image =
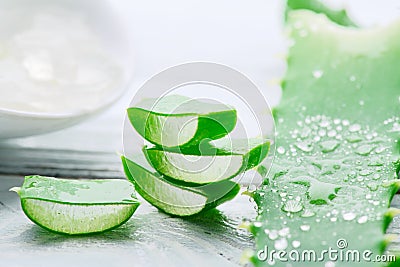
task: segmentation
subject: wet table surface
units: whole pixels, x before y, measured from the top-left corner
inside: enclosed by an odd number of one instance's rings
[[[124,117],[124,103],[119,103],[114,108],[84,124],[56,133],[15,140],[3,141],[0,145],[0,267],[41,266],[53,266],[56,261],[58,266],[120,266],[128,264],[132,266],[192,266],[239,266],[243,250],[254,247],[254,241],[248,232],[237,227],[245,219],[253,219],[256,215],[254,205],[246,195],[239,195],[234,200],[204,214],[190,219],[175,218],[162,213],[144,201],[132,218],[122,227],[102,234],[83,237],[68,237],[48,232],[30,222],[22,212],[17,195],[8,191],[9,188],[21,185],[24,175],[37,174],[61,177],[106,178],[113,179],[124,178],[118,154],[122,146],[120,131]],[[400,234],[400,219],[395,219],[388,232],[396,234]],[[400,207],[400,199],[397,195],[393,201],[392,206]],[[400,248],[398,240],[392,246],[393,251]]]
[[[238,266],[243,250],[252,247],[252,238],[246,231],[237,228],[243,217],[254,217],[254,209],[246,196],[239,196],[232,202],[220,206],[219,210],[212,210],[200,216],[187,219],[174,218],[159,212],[147,203],[143,203],[131,219],[124,226],[108,232],[93,236],[71,237],[51,233],[31,223],[23,214],[16,193],[8,192],[8,188],[22,184],[22,178],[2,176],[1,181],[0,196],[0,267],[27,266],[33,267],[40,266],[53,266],[56,261],[58,266],[122,266],[127,264],[133,266]]]
[[[174,218],[162,213],[144,201],[130,220],[120,228],[98,235],[78,237],[68,237],[48,232],[33,224],[22,212],[18,197],[15,193],[7,191],[12,187],[22,185],[24,175],[36,174],[59,177],[124,179],[118,154],[122,151],[122,140],[121,134],[126,102],[122,101],[112,109],[94,119],[78,126],[55,133],[40,136],[0,142],[0,267],[41,266],[53,266],[56,261],[58,266],[122,266],[128,264],[132,266],[189,266],[228,266],[238,266],[243,250],[253,247],[253,240],[248,232],[237,228],[244,218],[253,219],[255,215],[254,204],[250,202],[248,196],[240,195],[234,200],[202,215],[188,219]]]

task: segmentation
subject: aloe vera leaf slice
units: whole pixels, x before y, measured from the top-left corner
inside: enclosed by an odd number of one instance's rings
[[[190,187],[174,184],[165,179],[142,161],[142,163],[136,163],[122,156],[122,161],[127,178],[134,184],[137,191],[144,199],[154,206],[168,214],[179,216],[190,216],[215,207],[235,197],[240,189],[239,185],[230,181],[225,181],[197,187]]]
[[[198,100],[178,95],[171,95],[156,99],[147,99],[128,109],[128,117],[132,125],[141,136],[151,143],[159,146],[166,147],[190,146],[197,145],[204,139],[218,139],[224,137],[233,130],[236,124],[237,118],[236,110],[229,106],[221,104],[211,103],[202,100]]]
[[[21,188],[13,188],[9,190],[19,193],[22,209],[29,219],[38,225],[48,230],[59,233],[70,235],[77,235],[97,233],[112,229],[117,227],[129,220],[139,205],[139,203],[135,195],[134,187],[127,180],[77,180],[46,177],[36,175],[34,176],[27,176]]]
[[[197,147],[192,147],[185,149],[168,149],[157,147],[145,148],[144,152],[149,162],[156,170],[164,175],[176,180],[188,183],[203,184],[220,181],[233,178],[245,171],[255,167],[261,163],[267,155],[269,150],[270,140],[258,138],[246,140],[238,139],[236,140],[222,139]]]
[[[287,74],[282,84],[283,94],[281,103],[274,111],[277,135],[276,141],[277,153],[272,169],[265,181],[265,185],[255,193],[254,198],[259,208],[259,214],[251,229],[256,239],[256,251],[264,250],[266,245],[271,249],[296,250],[300,253],[311,250],[319,256],[327,248],[338,249],[337,240],[346,239],[348,250],[371,251],[373,257],[382,254],[388,243],[385,230],[396,212],[388,210],[392,197],[398,190],[399,151],[400,77],[398,73],[400,58],[400,22],[384,28],[358,29],[341,27],[331,21],[326,16],[303,10],[289,12],[288,24],[294,44],[289,53]],[[356,262],[336,261],[334,266],[385,266],[382,262]],[[325,266],[332,263],[326,256],[324,261],[307,261],[307,266]],[[256,266],[269,266],[268,262],[255,255],[251,259]],[[304,266],[298,262],[282,262],[277,260],[274,266]]]

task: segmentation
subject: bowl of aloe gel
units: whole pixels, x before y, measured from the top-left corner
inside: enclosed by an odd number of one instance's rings
[[[132,71],[132,61],[127,35],[123,29],[117,15],[106,1],[69,1],[65,0],[57,1],[38,0],[33,2],[26,0],[8,0],[0,2],[0,25],[8,25],[0,28],[0,126],[0,139],[28,136],[58,130],[75,124],[104,110],[121,97],[129,82]]]

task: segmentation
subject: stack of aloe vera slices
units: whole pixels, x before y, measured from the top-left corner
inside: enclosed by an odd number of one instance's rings
[[[349,25],[348,20],[333,16],[334,12],[329,12],[328,16],[303,9],[314,6],[315,1],[293,1],[288,4],[298,3],[287,15],[287,23],[293,43],[288,56],[288,69],[282,85],[283,95],[281,103],[274,111],[277,135],[277,155],[271,172],[265,179],[264,185],[254,193],[254,198],[258,206],[258,217],[251,225],[251,230],[256,239],[256,250],[251,259],[256,266],[395,266],[399,266],[399,262],[378,262],[376,256],[382,255],[390,240],[385,234],[385,230],[398,211],[388,208],[392,198],[399,188],[398,182],[400,145],[400,21],[383,28],[360,29],[338,25]],[[285,257],[288,261],[273,260],[266,257],[266,249],[293,252]],[[339,258],[329,258],[328,254],[323,255],[323,251],[330,248],[337,250]],[[361,260],[352,260],[353,251],[358,251]],[[318,13],[324,13],[324,9],[319,6]]]
[[[143,198],[164,212],[179,216],[189,216],[214,207],[232,198],[238,193],[240,188],[238,184],[231,180],[247,170],[258,166],[266,156],[269,149],[269,141],[265,139],[237,140],[232,140],[226,137],[235,127],[237,119],[236,110],[229,106],[207,102],[177,95],[171,95],[156,99],[146,99],[128,110],[128,117],[135,130],[146,140],[153,145],[143,147],[143,153],[146,160],[139,156],[134,159],[122,158],[127,178],[134,183],[136,189]]]

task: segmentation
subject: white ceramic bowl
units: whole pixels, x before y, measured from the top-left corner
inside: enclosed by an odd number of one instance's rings
[[[130,40],[122,22],[111,4],[106,0],[37,0],[33,1],[29,0],[6,0],[0,2],[0,9],[13,8],[20,6],[25,9],[30,7],[34,10],[40,10],[41,7],[52,7],[66,9],[70,12],[78,12],[84,15],[89,26],[99,37],[107,51],[118,64],[122,72],[123,79],[118,85],[102,103],[90,108],[85,108],[80,111],[73,111],[54,114],[35,112],[27,112],[2,108],[0,105],[0,139],[12,138],[30,136],[59,130],[76,124],[104,110],[110,106],[123,95],[130,82],[133,70],[133,60],[130,48]],[[0,97],[6,97],[1,95],[0,89]],[[7,25],[11,27],[14,25]]]

